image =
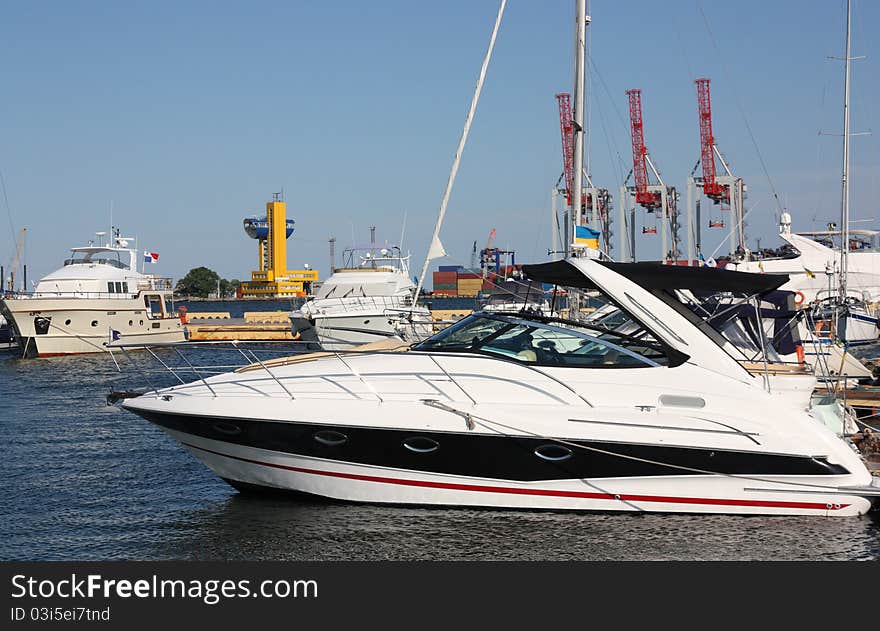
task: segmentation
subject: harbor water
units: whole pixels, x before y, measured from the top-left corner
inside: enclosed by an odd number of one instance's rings
[[[144,385],[144,376],[129,362],[103,355],[21,360],[9,352],[0,354],[0,438],[4,448],[0,476],[3,493],[3,518],[0,522],[0,560],[223,559],[254,560],[470,560],[880,560],[880,513],[850,518],[599,514],[397,507],[347,504],[299,496],[244,496],[233,490],[154,425],[105,401],[107,392]],[[215,304],[199,303],[199,310],[232,310]],[[272,310],[252,304],[246,310]]]

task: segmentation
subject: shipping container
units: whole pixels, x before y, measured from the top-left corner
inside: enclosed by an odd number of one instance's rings
[[[460,265],[440,265],[438,269],[441,272],[457,272],[464,268]]]
[[[482,277],[481,273],[467,272],[458,272],[457,277],[460,279],[481,279]]]
[[[438,281],[443,282],[456,282],[458,278],[456,272],[433,272],[433,278]]]

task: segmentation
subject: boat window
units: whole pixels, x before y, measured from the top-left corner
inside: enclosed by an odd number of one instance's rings
[[[587,324],[555,318],[511,316],[481,313],[472,315],[445,329],[436,335],[415,346],[413,350],[471,352],[499,356],[531,364],[577,367],[655,367],[669,364],[669,358],[662,345],[646,336],[637,337],[606,330]]]
[[[152,319],[163,317],[163,301],[160,295],[146,295],[144,299],[148,310],[148,316]]]
[[[119,252],[110,252],[105,251],[101,252],[75,252],[72,257],[64,261],[65,266],[78,264],[95,265],[106,265],[120,269],[129,269],[128,263],[123,262]]]
[[[325,285],[321,287],[315,297],[316,299],[335,298],[352,298],[375,297],[382,297],[392,295],[399,290],[394,282],[372,282],[370,283],[346,284],[337,284]]]
[[[116,293],[115,286],[114,282],[109,282],[107,283],[108,287],[108,292],[111,293]]]

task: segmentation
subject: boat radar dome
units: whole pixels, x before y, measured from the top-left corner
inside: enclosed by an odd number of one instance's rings
[[[786,211],[781,214],[780,221],[780,233],[787,234],[791,232],[791,215]]]

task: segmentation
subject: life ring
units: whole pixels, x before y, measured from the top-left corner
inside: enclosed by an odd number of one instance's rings
[[[794,302],[796,305],[800,305],[804,303],[805,297],[803,293],[799,291],[795,292]]]

